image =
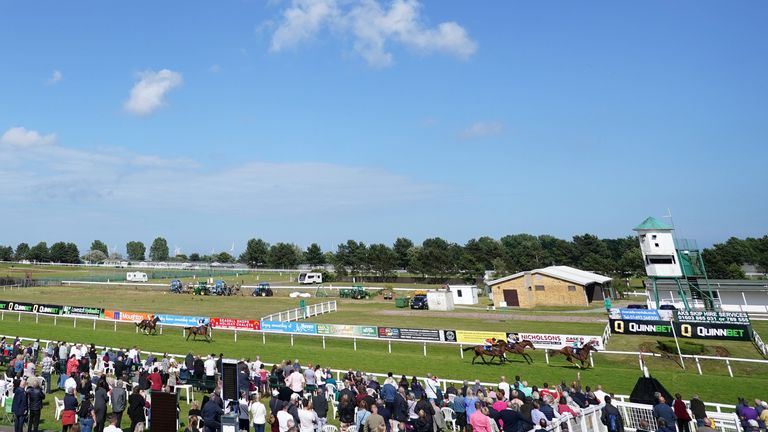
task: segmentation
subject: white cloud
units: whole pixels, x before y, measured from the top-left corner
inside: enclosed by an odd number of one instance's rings
[[[212,214],[223,208],[230,208],[234,202],[247,203],[270,203],[270,213],[287,217],[305,210],[332,212],[344,211],[366,205],[410,203],[420,201],[434,195],[438,187],[432,184],[418,182],[408,177],[377,169],[316,162],[275,163],[246,160],[223,167],[218,164],[212,167],[191,158],[169,158],[156,155],[135,153],[121,148],[86,150],[59,145],[43,147],[11,145],[0,150],[0,201],[12,201],[35,206],[53,202],[63,204],[74,203],[78,205],[92,204],[96,209],[108,208],[113,212],[124,212],[167,210],[193,207],[199,209],[196,203],[203,197]],[[245,215],[264,214],[261,205],[247,205],[237,210]],[[33,132],[37,142],[55,139],[43,137]],[[12,142],[18,142],[14,132],[10,137]],[[2,138],[4,144],[10,130]],[[19,128],[29,136],[27,129]]]
[[[0,139],[0,143],[11,146],[27,148],[39,146],[48,146],[56,143],[56,134],[51,134],[43,135],[36,131],[27,129],[23,127],[12,127],[5,132]]]
[[[503,128],[503,123],[499,122],[477,122],[462,130],[458,135],[458,137],[463,140],[467,140],[486,137],[496,135],[502,132]]]
[[[214,64],[209,68],[209,72],[214,73],[218,73],[222,70],[221,69],[220,65],[216,64]]]
[[[477,48],[477,43],[470,39],[465,29],[454,21],[440,23],[432,28],[427,25],[421,15],[422,6],[418,0],[394,0],[388,7],[383,7],[378,0],[362,0],[358,2],[350,2],[342,0],[293,0],[290,6],[285,9],[276,29],[273,34],[270,49],[276,53],[313,38],[325,28],[343,37],[350,36],[353,41],[353,49],[367,61],[370,66],[381,67],[390,65],[393,60],[392,54],[387,48],[388,43],[395,42],[422,52],[444,52],[465,60],[473,55]]]
[[[45,82],[49,85],[53,85],[57,83],[63,79],[63,75],[61,71],[57,70],[53,70],[51,77]]]
[[[183,80],[181,74],[167,69],[164,69],[157,72],[151,71],[146,71],[138,74],[139,80],[132,88],[129,98],[124,104],[124,108],[129,112],[138,115],[146,115],[165,105],[164,99],[167,93],[174,88],[182,84]]]

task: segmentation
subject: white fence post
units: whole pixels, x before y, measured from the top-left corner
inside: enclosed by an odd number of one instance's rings
[[[354,349],[356,352],[357,348],[357,339],[355,338],[353,338],[353,343]]]
[[[549,365],[549,357],[548,350],[546,349],[544,350],[545,354],[545,360],[548,365]]]
[[[702,375],[702,369],[701,371],[700,361],[698,357],[699,356],[694,356],[694,357],[698,371],[699,375]]]
[[[726,364],[729,372],[730,377],[733,377],[733,374],[730,362],[727,358],[726,360]]]
[[[237,342],[237,330],[234,330],[234,341]]]
[[[392,354],[391,353],[391,341],[388,341],[388,353]]]
[[[461,343],[459,346],[460,355],[463,360],[464,356],[463,346]]]
[[[263,344],[266,344],[266,333],[262,332],[262,340]]]
[[[94,318],[93,321],[93,330],[96,330],[96,318]]]
[[[594,362],[592,352],[591,350],[589,353],[590,366],[593,368],[594,368]]]
[[[290,338],[291,340],[291,346],[294,346],[294,336],[292,333]]]
[[[427,356],[427,346],[426,341],[423,345],[423,355],[426,356]]]
[[[77,319],[77,318],[76,316],[73,320],[73,327],[76,327]]]
[[[322,336],[322,341],[323,349],[326,349],[326,341],[325,336]]]

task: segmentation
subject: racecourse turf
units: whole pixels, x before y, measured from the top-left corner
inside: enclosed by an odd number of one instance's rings
[[[263,345],[261,335],[238,332],[237,343],[231,331],[216,330],[213,343],[184,341],[180,329],[165,327],[163,335],[147,336],[136,333],[132,323],[119,323],[116,332],[112,322],[98,322],[94,331],[91,320],[79,319],[75,329],[72,319],[59,317],[55,326],[52,317],[40,316],[37,324],[34,316],[6,312],[0,322],[0,334],[92,343],[99,345],[126,347],[136,345],[142,349],[183,355],[190,351],[201,354],[222,353],[231,358],[252,358],[258,354],[266,363],[295,358],[339,369],[353,368],[371,372],[389,372],[421,376],[430,372],[444,378],[497,382],[500,375],[519,375],[533,383],[571,381],[580,378],[584,385],[602,384],[607,390],[620,394],[629,394],[640,374],[637,356],[595,355],[595,369],[579,370],[567,364],[562,357],[554,357],[547,366],[542,349],[531,353],[535,364],[527,365],[518,358],[502,366],[472,365],[470,352],[461,358],[458,347],[428,345],[426,358],[421,344],[393,343],[390,355],[387,342],[358,340],[355,352],[352,341],[327,338],[325,350],[319,337],[295,337],[293,347],[288,336],[268,335]],[[299,300],[280,296],[271,298],[235,297],[197,297],[189,295],[174,295],[155,290],[82,287],[48,287],[8,291],[0,295],[0,299],[95,306],[131,311],[220,316],[257,319],[264,315],[297,306]],[[487,319],[478,317],[475,308],[463,315],[458,309],[453,317],[435,317],[433,312],[397,310],[390,302],[339,300],[339,312],[311,318],[313,322],[470,330],[514,330],[547,333],[565,332],[592,335],[601,335],[605,322],[573,322],[583,314],[560,313],[560,321],[522,316]],[[732,363],[735,377],[730,379],[723,361],[702,361],[703,375],[699,375],[694,364],[689,361],[685,371],[672,359],[648,359],[647,363],[652,374],[672,392],[680,391],[686,397],[695,392],[707,401],[734,404],[738,395],[750,398],[766,398],[763,390],[768,384],[768,365]],[[654,338],[616,335],[608,343],[611,350],[637,351],[639,344]],[[760,358],[752,345],[744,342],[716,342],[728,349],[732,356]],[[45,428],[53,428],[53,398],[44,411]],[[756,322],[754,327],[764,335],[768,333],[765,322]],[[182,402],[182,413],[188,408]],[[312,298],[309,302],[326,300]]]

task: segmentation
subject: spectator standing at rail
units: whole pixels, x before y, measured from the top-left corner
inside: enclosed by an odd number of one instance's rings
[[[214,354],[211,354],[204,363],[205,375],[206,380],[214,380],[217,370],[215,356]]]
[[[704,419],[707,418],[707,411],[704,406],[704,402],[700,399],[698,394],[693,394],[689,403],[693,416],[696,420],[696,426],[700,427],[704,426]]]
[[[399,387],[396,395],[393,401],[393,407],[391,411],[392,421],[392,429],[399,432],[399,424],[407,422],[409,420],[408,409],[408,403],[406,399],[405,388],[403,387]]]
[[[660,394],[657,399],[657,404],[653,408],[653,415],[655,419],[663,418],[668,426],[673,426],[676,422],[676,418],[675,414],[673,410],[667,403],[666,399]]]
[[[606,426],[609,432],[624,432],[624,420],[619,411],[611,402],[612,400],[610,396],[605,396],[604,403],[602,410],[601,419],[602,423]]]
[[[689,432],[689,422],[692,420],[689,414],[685,403],[682,399],[681,393],[675,393],[675,400],[673,403],[673,411],[677,422],[678,432]]]

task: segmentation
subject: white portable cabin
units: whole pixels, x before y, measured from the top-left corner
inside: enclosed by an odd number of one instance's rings
[[[473,305],[478,304],[478,287],[475,285],[448,285],[448,289],[452,294],[453,303],[456,305]]]
[[[309,284],[322,283],[322,274],[318,272],[310,272],[306,273],[300,273],[298,280],[298,284]]]
[[[142,272],[127,272],[126,275],[126,280],[129,282],[146,282],[148,281],[148,277],[146,273]]]
[[[450,292],[439,290],[441,291],[427,291],[427,301],[429,310],[436,311],[450,311],[454,310],[454,305],[453,298]]]

